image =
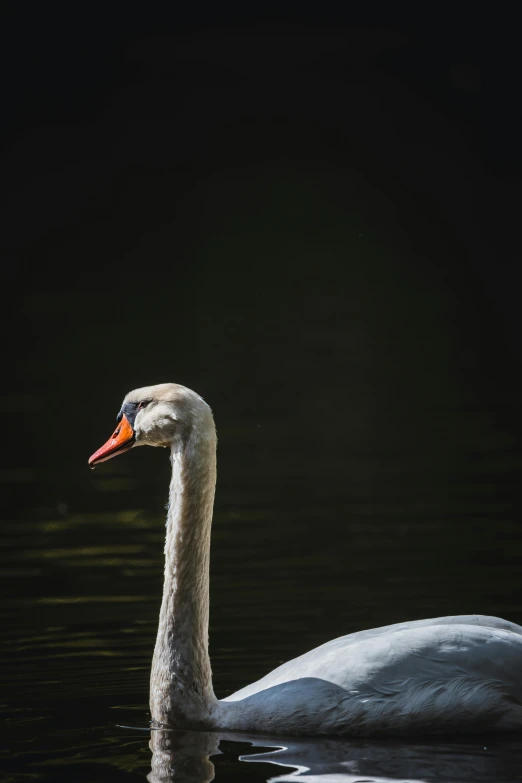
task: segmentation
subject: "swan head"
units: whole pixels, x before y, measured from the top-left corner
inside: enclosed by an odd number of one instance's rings
[[[211,409],[202,398],[190,389],[176,384],[166,383],[134,390],[126,395],[117,417],[117,427],[107,442],[90,457],[89,464],[91,468],[136,446],[145,445],[160,447],[171,447],[173,443],[186,441],[195,429],[210,432],[214,431]]]

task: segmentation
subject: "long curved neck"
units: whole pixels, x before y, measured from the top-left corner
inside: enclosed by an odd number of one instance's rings
[[[199,728],[209,725],[211,710],[216,701],[212,685],[212,677],[208,649],[210,536],[216,477],[216,439],[214,425],[210,411],[194,424],[189,438],[184,443],[173,443],[171,449],[172,474],[166,532],[164,589],[151,674],[150,708],[152,720],[174,726]]]

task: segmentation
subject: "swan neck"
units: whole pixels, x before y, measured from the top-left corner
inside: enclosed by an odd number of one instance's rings
[[[210,661],[208,652],[210,536],[216,477],[216,439],[213,421],[209,410],[210,420],[200,422],[186,442],[171,444],[172,473],[166,529],[164,586],[157,638],[151,673],[151,716],[154,721],[175,726],[197,728],[208,726],[212,709],[217,700],[213,691]]]

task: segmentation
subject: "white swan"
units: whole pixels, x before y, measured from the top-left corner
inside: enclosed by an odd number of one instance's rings
[[[211,410],[201,397],[187,388],[174,384],[162,384],[133,391],[125,397],[114,435],[88,461],[92,467],[137,445],[170,447],[172,468],[166,535],[164,589],[151,674],[150,707],[153,721],[179,728],[215,729],[294,735],[387,735],[516,730],[522,728],[522,627],[501,619],[476,615],[437,618],[404,623],[356,633],[333,640],[281,666],[257,682],[220,701],[214,695],[208,649],[210,535],[216,475],[216,434]]]

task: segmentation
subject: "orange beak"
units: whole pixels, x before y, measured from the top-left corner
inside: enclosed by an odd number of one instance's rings
[[[91,468],[109,459],[130,449],[134,445],[135,439],[134,431],[126,416],[124,414],[116,429],[107,442],[90,457],[88,463]]]

